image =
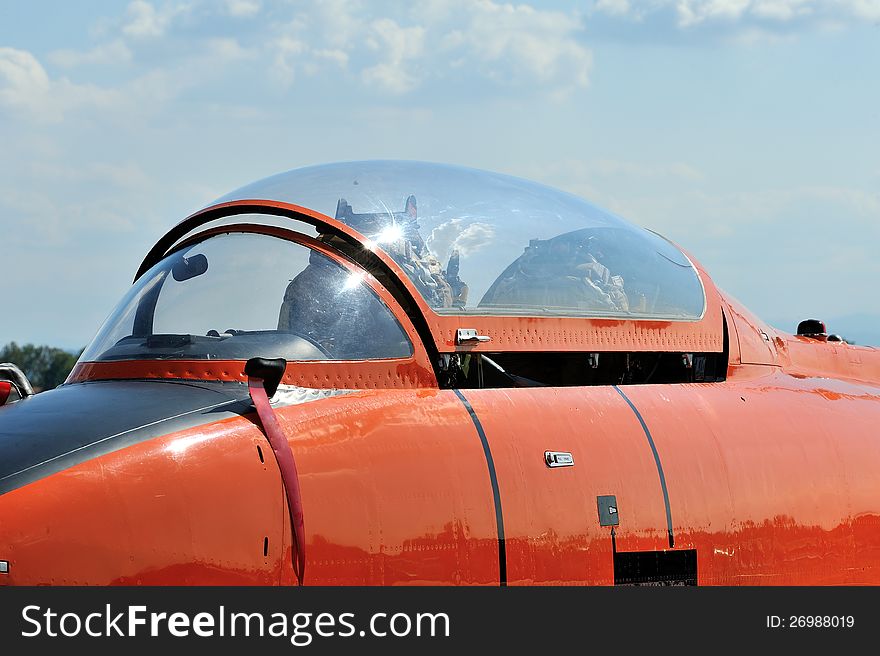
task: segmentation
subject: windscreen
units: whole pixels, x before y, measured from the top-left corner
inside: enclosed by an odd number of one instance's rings
[[[412,355],[412,344],[391,311],[365,282],[363,272],[349,270],[319,252],[300,244],[265,235],[234,233],[215,236],[172,253],[140,277],[117,306],[81,357],[80,362],[143,359],[198,359],[245,360],[254,357],[283,357],[291,361],[316,360],[352,360],[402,358]]]

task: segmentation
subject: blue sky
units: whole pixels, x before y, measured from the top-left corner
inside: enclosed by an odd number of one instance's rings
[[[258,178],[295,167],[337,160],[395,158],[448,162],[524,176],[577,193],[679,243],[701,260],[717,283],[773,324],[791,330],[799,319],[814,315],[857,340],[880,343],[880,113],[880,0],[675,0],[505,3],[500,0],[386,2],[265,0],[0,2],[0,240],[4,277],[0,344],[13,340],[76,348],[86,344],[129,283],[144,253],[169,226],[217,196]]]

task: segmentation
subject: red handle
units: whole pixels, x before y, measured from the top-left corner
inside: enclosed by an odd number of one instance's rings
[[[270,404],[262,379],[250,377],[248,381],[249,392],[255,406],[266,436],[273,450],[280,472],[289,508],[293,541],[293,566],[299,585],[303,584],[305,561],[304,525],[302,501],[297,470],[293,453]]]

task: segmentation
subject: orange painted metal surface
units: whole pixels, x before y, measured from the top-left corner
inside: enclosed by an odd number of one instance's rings
[[[775,338],[779,346],[780,358],[784,370],[792,375],[803,378],[816,377],[836,378],[876,385],[880,378],[880,349],[848,344],[843,342],[821,342],[810,338],[786,335]]]
[[[880,583],[880,510],[875,489],[880,453],[874,434],[880,418],[880,391],[843,382],[798,378],[765,371],[765,375],[727,384],[627,386],[626,393],[640,409],[657,443],[668,481],[677,548],[698,549],[701,583]],[[11,558],[13,583],[278,583],[283,561],[278,548],[284,520],[283,497],[276,471],[258,459],[255,447],[265,441],[252,422],[242,418],[153,440],[80,465],[0,496],[0,549]],[[485,461],[471,421],[451,391],[392,391],[354,393],[278,411],[300,465],[307,527],[309,584],[496,583],[498,575],[497,538]],[[665,527],[656,471],[635,416],[609,387],[582,389],[468,390],[467,397],[481,419],[495,459],[503,502],[509,583],[610,583],[610,535],[596,522],[595,495],[617,494],[621,515],[617,546],[621,550],[664,550]],[[571,451],[576,465],[552,471],[541,461],[544,449]],[[262,538],[269,537],[271,558],[261,557]]]
[[[416,391],[360,392],[279,411],[280,424],[287,430],[300,472],[307,541],[306,585],[367,585],[462,584],[497,585],[499,580],[498,546],[489,477],[480,443],[467,413],[452,391]],[[287,584],[293,581],[292,570],[284,573]]]
[[[199,584],[246,585],[278,584],[281,576],[283,491],[266,439],[252,421],[228,420],[151,440],[86,462],[0,496],[0,552],[10,564],[7,583],[17,585]]]
[[[759,320],[735,299],[729,297],[725,299],[725,310],[729,319],[728,326],[731,344],[731,363],[776,366],[780,364],[777,353],[777,344],[773,337],[777,334],[773,329]]]
[[[282,383],[317,389],[380,389],[436,387],[436,376],[423,355],[421,364],[413,358],[363,361],[301,361],[288,363]],[[73,383],[95,380],[132,380],[143,379],[246,381],[244,370],[245,361],[226,360],[136,360],[130,361],[96,362],[80,363],[75,366],[66,382]]]
[[[800,379],[767,368],[729,383],[625,387],[625,393],[638,407],[655,440],[668,484],[676,548],[698,550],[700,584],[880,584],[880,503],[876,494],[880,449],[875,433],[880,420],[880,389],[832,380]],[[100,457],[0,496],[0,552],[11,561],[10,583],[147,583],[294,583],[289,559],[290,533],[279,477],[270,458],[261,463],[255,446],[269,449],[257,426],[247,416],[165,436]],[[472,420],[452,390],[369,390],[276,409],[298,461],[306,519],[307,585],[499,584],[498,538],[486,461]],[[613,580],[610,530],[598,525],[595,496],[615,493],[620,507],[617,551],[661,551],[668,550],[663,502],[654,461],[637,418],[612,387],[552,389],[470,390],[463,392],[481,421],[495,460],[504,515],[507,579],[510,584],[610,584]],[[543,450],[571,451],[575,467],[549,470],[543,462]],[[264,537],[269,539],[268,556],[262,555]]]
[[[880,349],[856,345],[843,342],[831,342],[803,336],[790,335],[769,326],[756,317],[735,299],[722,295],[724,307],[730,318],[731,340],[730,361],[732,365],[763,365],[779,368],[790,375],[801,378],[834,378],[876,386],[880,384]]]
[[[655,465],[638,422],[620,396],[610,387],[588,388],[552,388],[468,390],[464,393],[482,422],[495,461],[504,512],[507,553],[508,581],[510,585],[608,584],[613,583],[611,530],[599,527],[596,496],[615,493],[624,519],[616,537],[618,551],[663,549],[667,540],[664,507]],[[544,463],[544,451],[571,452],[575,466],[551,469]]]
[[[677,547],[698,549],[700,584],[771,584],[776,585],[880,583],[880,497],[877,493],[880,449],[876,431],[880,421],[880,390],[832,380],[798,379],[769,370],[763,376],[733,383],[626,387],[626,393],[639,408],[651,430],[663,463],[668,484]]]
[[[0,496],[0,551],[10,562],[10,584],[293,584],[289,522],[281,482],[267,442],[252,418],[244,417],[165,436],[97,458]],[[497,584],[499,579],[498,547],[489,480],[480,444],[467,413],[452,391],[387,391],[354,393],[277,410],[279,421],[287,432],[300,472],[307,542],[306,585]]]

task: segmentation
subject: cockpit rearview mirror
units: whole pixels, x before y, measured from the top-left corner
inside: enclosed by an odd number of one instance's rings
[[[175,281],[182,282],[201,275],[205,273],[208,269],[208,262],[207,257],[203,254],[197,254],[190,257],[181,257],[179,261],[174,264],[172,268],[172,276]]]

